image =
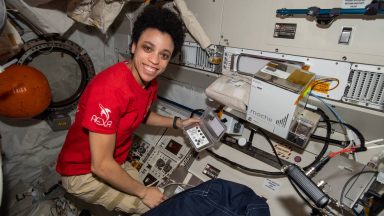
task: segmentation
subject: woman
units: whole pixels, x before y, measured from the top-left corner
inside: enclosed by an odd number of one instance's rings
[[[172,118],[161,116],[148,110],[156,98],[158,85],[155,78],[164,72],[171,58],[177,54],[181,49],[185,36],[182,23],[176,14],[167,9],[161,9],[148,5],[135,21],[132,36],[131,50],[133,57],[131,61],[117,63],[95,76],[86,89],[80,99],[75,120],[69,131],[57,161],[57,172],[61,174],[63,187],[70,193],[90,203],[100,204],[110,210],[119,209],[128,213],[143,213],[167,199],[157,187],[147,187],[139,180],[138,172],[125,161],[132,142],[132,132],[144,121],[147,125],[180,128],[199,121],[195,119],[189,119],[183,120],[177,117]]]

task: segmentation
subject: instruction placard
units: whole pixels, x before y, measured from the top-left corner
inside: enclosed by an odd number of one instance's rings
[[[273,180],[266,178],[263,183],[263,187],[269,191],[274,192],[272,193],[276,193],[280,190],[281,184],[281,183],[275,180]]]

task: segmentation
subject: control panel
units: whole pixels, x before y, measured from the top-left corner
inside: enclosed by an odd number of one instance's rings
[[[137,130],[133,140],[132,147],[127,160],[139,171],[139,175],[145,186],[156,186],[161,184],[166,181],[175,169],[179,166],[183,166],[187,163],[186,158],[189,158],[194,153],[189,144],[185,143],[183,131],[178,129],[153,127],[145,125],[141,125],[139,129]],[[159,107],[158,113],[162,115],[177,116],[184,116],[165,107]]]
[[[161,182],[164,178],[167,178],[170,174],[176,167],[178,163],[178,161],[176,161],[171,158],[159,149],[156,149],[148,160],[140,170],[140,177],[142,178],[144,185],[152,185],[150,186],[156,185]]]
[[[206,136],[198,124],[195,124],[194,126],[186,130],[187,135],[189,136],[192,143],[197,149],[204,148],[205,146],[210,144],[210,143]]]
[[[153,184],[155,185],[160,184],[167,179],[174,170],[179,166],[186,156],[192,153],[190,148],[184,141],[183,136],[181,131],[176,130],[172,129],[168,129],[166,133],[164,134],[155,148],[154,152],[149,156],[148,160],[140,171],[140,175],[145,185]]]
[[[154,146],[143,140],[140,137],[136,136],[131,151],[129,155],[129,159],[131,163],[139,172],[140,177],[145,185],[155,186],[160,184],[167,179],[174,170],[180,165],[181,165],[185,158],[192,154],[191,148],[184,142],[181,130],[179,136],[174,136],[175,132],[176,133],[174,129],[168,129],[166,133],[162,136],[158,143]]]

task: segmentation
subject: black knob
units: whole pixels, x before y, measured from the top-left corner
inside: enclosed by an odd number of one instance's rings
[[[165,163],[165,161],[164,160],[160,158],[160,159],[157,160],[156,165],[159,169],[160,168],[164,167]]]
[[[146,150],[144,147],[140,146],[138,150],[139,152],[139,153],[143,154],[147,151]]]
[[[166,171],[166,173],[169,172],[172,168],[172,166],[170,164],[166,164],[163,169],[165,173]]]

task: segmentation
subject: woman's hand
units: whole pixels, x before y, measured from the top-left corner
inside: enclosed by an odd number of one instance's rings
[[[167,197],[156,187],[147,187],[144,195],[141,199],[143,203],[149,207],[149,208],[153,208],[157,206],[167,199]]]
[[[188,119],[181,119],[176,123],[178,128],[182,129],[182,128],[186,127],[195,123],[197,123],[201,120],[197,118],[190,118]]]

